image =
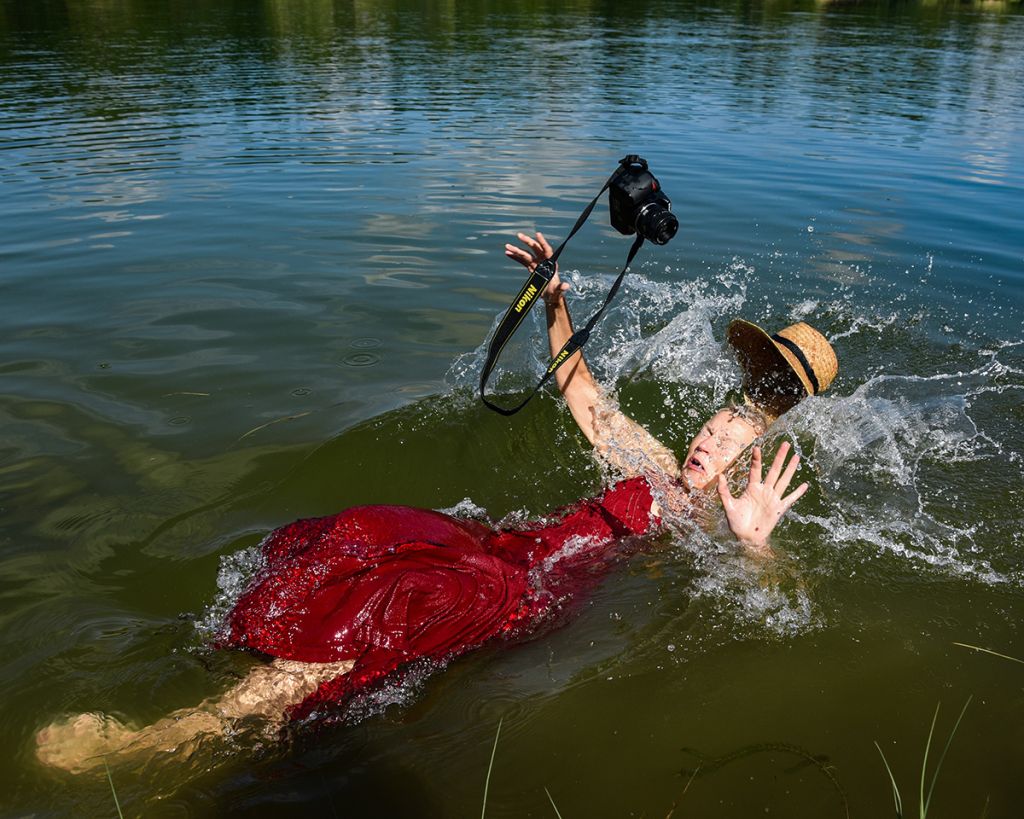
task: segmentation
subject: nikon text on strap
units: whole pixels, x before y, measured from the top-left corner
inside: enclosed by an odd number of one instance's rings
[[[618,290],[628,268],[645,240],[638,232],[624,265],[614,282],[604,302],[581,330],[575,331],[559,352],[552,358],[539,382],[516,407],[506,408],[494,404],[485,394],[485,386],[505,345],[518,328],[554,275],[557,261],[563,249],[588,219],[599,199],[627,166],[637,164],[647,167],[647,162],[634,154],[621,159],[619,166],[580,215],[568,235],[549,258],[536,266],[504,315],[490,342],[480,378],[480,397],[487,407],[505,416],[511,416],[523,408],[569,358],[586,344],[593,329]]]

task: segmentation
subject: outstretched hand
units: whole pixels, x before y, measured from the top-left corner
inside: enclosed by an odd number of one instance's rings
[[[754,447],[747,487],[738,498],[732,496],[725,475],[718,475],[718,491],[726,512],[727,521],[731,531],[741,542],[762,550],[767,549],[768,537],[782,516],[808,490],[808,483],[803,483],[787,496],[785,493],[799,465],[800,457],[795,454],[786,465],[786,457],[790,449],[790,443],[784,442],[779,449],[765,478],[762,482],[762,453],[760,447]]]
[[[520,263],[532,273],[538,264],[550,258],[553,254],[553,250],[543,234],[537,231],[534,238],[522,232],[517,233],[517,238],[525,245],[526,249],[513,244],[505,244],[505,250],[506,256]],[[568,283],[561,282],[556,267],[556,271],[541,294],[547,304],[556,304],[570,287]]]

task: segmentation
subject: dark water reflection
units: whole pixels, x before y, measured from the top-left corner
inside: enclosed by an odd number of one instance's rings
[[[782,536],[801,568],[800,594],[744,585],[692,554],[624,568],[571,627],[529,646],[470,659],[426,684],[412,704],[350,729],[220,766],[115,773],[124,804],[145,815],[258,815],[301,810],[441,816],[476,812],[495,724],[506,717],[489,816],[546,815],[548,786],[564,815],[664,815],[683,789],[684,745],[714,756],[767,743],[798,745],[834,763],[856,816],[887,815],[889,786],[871,743],[879,739],[899,776],[915,770],[932,705],[978,696],[953,746],[936,798],[949,815],[1012,815],[1021,798],[1014,669],[949,647],[954,639],[1020,655],[1023,348],[1024,22],[1019,3],[597,2],[196,2],[43,0],[0,4],[0,575],[5,809],[18,815],[110,814],[108,783],[55,780],[32,763],[31,733],[52,714],[94,708],[148,720],[223,688],[246,660],[210,654],[191,623],[215,599],[217,562],[286,520],[368,501],[448,507],[466,496],[494,513],[541,511],[595,489],[600,479],[553,401],[541,400],[510,427],[467,398],[478,346],[520,278],[500,253],[510,232],[536,226],[559,238],[623,153],[646,154],[674,201],[683,229],[671,245],[646,253],[594,349],[595,366],[657,435],[679,445],[735,376],[718,343],[733,312],[774,326],[807,317],[834,338],[843,366],[833,399],[790,423],[815,469],[803,519]],[[828,778],[777,749],[699,777],[681,804],[702,815],[843,815]],[[626,251],[601,212],[566,254],[586,303]],[[536,356],[525,339],[500,383],[510,391],[526,384]]]

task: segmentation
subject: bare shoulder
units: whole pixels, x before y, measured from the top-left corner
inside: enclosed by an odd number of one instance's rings
[[[646,429],[624,413],[611,398],[601,393],[593,407],[595,457],[605,466],[627,478],[642,475],[659,474],[671,479],[680,479],[681,471],[678,461],[670,449],[660,442]]]

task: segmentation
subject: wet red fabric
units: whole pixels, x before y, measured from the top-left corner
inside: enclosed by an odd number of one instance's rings
[[[445,661],[496,637],[524,636],[547,619],[560,604],[594,582],[613,560],[619,539],[648,532],[656,521],[649,515],[653,497],[643,477],[621,482],[597,498],[579,502],[539,524],[500,530],[429,510],[400,506],[367,506],[351,508],[333,516],[298,521],[273,532],[262,545],[264,566],[229,614],[227,644],[287,659],[311,662],[357,661],[351,672],[325,683],[289,714],[304,719],[322,706],[342,704],[355,693],[419,659]]]

